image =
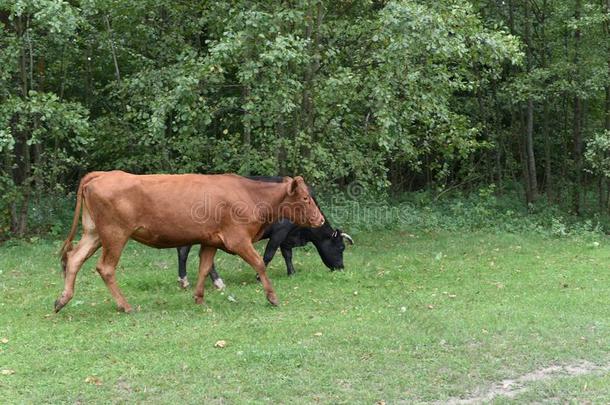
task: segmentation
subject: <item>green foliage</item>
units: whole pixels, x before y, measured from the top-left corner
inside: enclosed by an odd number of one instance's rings
[[[84,171],[118,168],[134,172],[235,172],[243,174],[300,174],[321,190],[338,190],[356,179],[365,189],[378,193],[422,189],[470,191],[496,183],[498,193],[508,192],[506,184],[515,184],[532,157],[523,153],[529,112],[532,118],[531,147],[538,180],[552,200],[561,201],[579,181],[582,153],[574,141],[588,145],[589,168],[595,176],[603,176],[604,155],[599,148],[606,114],[605,88],[609,86],[607,10],[594,1],[568,3],[556,0],[534,3],[454,0],[430,1],[415,0],[331,2],[302,0],[287,3],[246,0],[205,2],[171,0],[126,2],[115,0],[60,1],[50,0],[0,0],[0,138],[3,196],[1,224],[10,224],[16,234],[25,232],[18,215],[28,203],[30,190],[36,194],[73,187]]]
[[[601,176],[607,179],[610,178],[610,130],[605,131],[594,134],[593,138],[588,141],[585,153],[585,158],[589,165],[589,169],[593,174]]]
[[[439,199],[437,194],[428,192],[404,193],[389,199],[368,194],[360,195],[357,200],[352,198],[336,196],[331,200],[322,200],[321,206],[331,222],[338,227],[352,231],[425,232],[436,232],[440,230],[455,232],[522,233],[532,233],[548,237],[571,237],[596,238],[610,230],[610,219],[606,216],[593,215],[584,218],[569,214],[565,208],[542,201],[528,207],[523,205],[515,192],[498,195],[493,184],[482,188],[478,192],[465,194],[459,192]]]
[[[113,106],[112,112],[97,119],[103,137],[96,146],[98,166],[113,166],[139,171],[236,171],[242,173],[303,173],[314,183],[328,183],[339,177],[354,176],[376,187],[386,184],[375,179],[385,174],[387,157],[399,155],[401,160],[415,167],[420,165],[419,156],[432,150],[444,150],[439,159],[463,159],[483,144],[475,139],[478,128],[451,108],[451,96],[454,92],[471,89],[477,80],[496,76],[506,58],[519,61],[518,41],[501,31],[486,30],[471,7],[435,8],[412,2],[391,3],[379,14],[368,4],[356,18],[356,5],[346,13],[340,6],[299,3],[290,8],[262,3],[238,2],[229,7],[222,1],[205,8],[198,23],[207,26],[206,38],[194,44],[183,26],[148,27],[152,36],[160,38],[174,37],[171,48],[176,56],[162,64],[150,63],[109,88]],[[123,41],[121,52],[144,56],[143,43]],[[474,78],[472,67],[478,64],[486,68]],[[167,9],[165,17],[171,21],[181,17]],[[149,12],[135,7],[128,11],[138,16]],[[125,140],[115,141],[117,132],[124,133]],[[407,66],[414,71],[412,75],[404,75]],[[428,44],[428,38],[436,38],[436,44]]]
[[[89,124],[87,118],[88,112],[79,103],[62,102],[53,93],[38,93],[30,90],[27,100],[17,97],[8,98],[0,108],[0,128],[2,128],[3,141],[0,145],[0,152],[9,152],[14,151],[16,134],[22,133],[31,129],[27,141],[27,146],[46,145],[53,146],[53,148],[44,149],[37,163],[32,169],[32,175],[41,178],[45,185],[54,185],[61,186],[61,180],[66,171],[75,165],[82,165],[85,161],[79,160],[90,140]]]
[[[469,92],[481,87],[485,87],[490,80],[497,78],[506,59],[512,59],[513,63],[519,63],[522,54],[517,39],[503,32],[486,30],[468,3],[456,3],[451,7],[425,6],[416,2],[390,2],[382,12],[378,22],[377,32],[371,39],[377,46],[372,58],[378,68],[371,70],[371,93],[374,99],[374,112],[381,128],[379,139],[380,145],[390,152],[397,151],[408,161],[421,165],[421,156],[433,153],[438,157],[439,165],[455,159],[463,159],[483,145],[477,138],[480,129],[465,116],[456,111],[454,95],[461,92]]]
[[[0,212],[8,212],[18,206],[35,226],[40,221],[35,212],[30,212],[28,205],[32,194],[65,194],[64,178],[76,167],[82,167],[91,136],[86,110],[79,103],[62,102],[53,93],[38,93],[30,90],[27,100],[17,97],[9,97],[0,107],[0,156],[4,158],[5,167],[12,168],[13,172],[8,171],[0,173]],[[34,155],[26,161],[14,159],[11,155],[17,149],[31,148]],[[0,230],[9,228],[8,215],[3,215],[0,219]],[[54,221],[53,216],[49,212],[44,221]],[[20,171],[19,182],[15,181],[14,173]],[[41,228],[34,228],[39,232]]]

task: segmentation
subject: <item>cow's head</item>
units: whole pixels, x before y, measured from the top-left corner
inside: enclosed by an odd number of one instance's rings
[[[353,245],[353,239],[347,234],[338,229],[332,229],[329,225],[329,229],[324,232],[313,232],[317,233],[313,242],[322,260],[327,267],[332,270],[344,269],[343,257],[343,253],[345,249],[345,241]]]
[[[300,226],[316,228],[322,226],[325,220],[317,205],[311,195],[302,177],[298,176],[293,179],[287,177],[285,181],[287,188],[287,192],[285,197],[281,204],[280,209],[281,216],[291,221]]]

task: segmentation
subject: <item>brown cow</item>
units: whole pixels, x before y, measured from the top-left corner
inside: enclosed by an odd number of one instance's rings
[[[88,173],[80,182],[72,228],[61,250],[65,282],[64,291],[54,304],[56,313],[73,298],[75,278],[83,263],[101,246],[103,251],[96,268],[115,299],[120,310],[128,312],[132,309],[118,288],[115,277],[115,269],[125,245],[130,238],[146,245],[158,248],[168,248],[201,243],[199,274],[194,296],[196,303],[202,304],[204,295],[204,281],[211,267],[217,248],[238,255],[254,268],[258,274],[269,302],[275,306],[279,302],[265,271],[265,265],[252,243],[259,239],[267,225],[284,217],[302,226],[318,227],[324,223],[324,218],[310,196],[302,177],[286,177],[282,183],[263,183],[232,174],[214,175],[134,175],[120,171]],[[72,243],[76,230],[82,205],[82,237],[75,248]]]

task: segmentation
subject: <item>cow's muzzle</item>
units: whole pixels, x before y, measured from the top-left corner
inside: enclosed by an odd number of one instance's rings
[[[312,222],[312,227],[321,227],[325,222],[325,220],[323,216],[320,216],[317,220],[313,221]]]

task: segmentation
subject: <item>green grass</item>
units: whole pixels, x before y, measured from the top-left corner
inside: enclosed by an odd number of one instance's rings
[[[0,246],[0,337],[9,341],[0,345],[0,369],[14,370],[14,375],[0,375],[0,403],[46,402],[135,402],[240,403],[244,402],[311,403],[431,402],[470,397],[485,392],[495,383],[553,365],[571,365],[585,360],[604,368],[610,363],[610,240],[601,236],[554,238],[527,234],[370,232],[357,234],[356,245],[347,249],[345,271],[332,273],[325,270],[314,250],[295,250],[296,277],[288,278],[279,253],[268,269],[282,305],[276,309],[268,305],[252,270],[236,258],[220,252],[216,263],[229,288],[222,294],[207,284],[205,306],[195,306],[191,290],[183,292],[177,287],[175,250],[155,250],[132,242],[123,254],[118,274],[119,285],[130,303],[140,311],[129,315],[117,313],[113,300],[94,268],[97,255],[84,265],[77,280],[75,299],[57,315],[52,314],[52,304],[63,288],[56,253],[60,242],[41,241]],[[529,383],[514,398],[496,397],[497,403],[552,400],[610,402],[610,376],[599,370],[578,376],[560,375]],[[189,267],[191,281],[195,280],[196,257],[193,253]],[[224,350],[213,346],[218,339],[228,342]]]

